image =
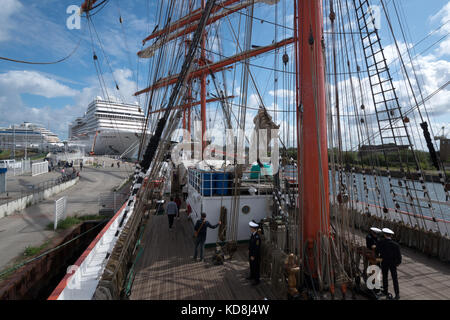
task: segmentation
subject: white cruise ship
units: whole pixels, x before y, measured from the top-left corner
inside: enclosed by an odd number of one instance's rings
[[[90,103],[84,116],[75,119],[75,121],[69,125],[69,144],[80,145],[84,145],[88,151],[96,155],[117,155],[132,158],[136,156],[137,151],[140,141],[145,123],[145,116],[140,107],[136,104],[127,104],[111,101],[106,101],[99,97]],[[150,135],[149,130],[146,135]]]
[[[43,149],[50,145],[57,145],[60,141],[57,135],[52,132],[41,125],[35,124],[29,122],[25,122],[19,125],[12,125],[8,128],[0,128],[0,147],[5,148],[13,148],[15,144],[15,148],[36,148]]]

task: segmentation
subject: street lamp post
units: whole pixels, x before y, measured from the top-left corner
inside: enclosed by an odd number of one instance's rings
[[[15,126],[13,123],[13,158],[15,161],[15,149],[16,145],[15,134]]]
[[[27,160],[27,127],[25,127],[25,160]]]

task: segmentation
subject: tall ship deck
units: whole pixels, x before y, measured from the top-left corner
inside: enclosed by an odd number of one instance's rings
[[[71,267],[47,298],[51,300],[194,299],[265,299],[312,300],[361,299],[450,299],[450,177],[446,169],[447,158],[445,129],[440,137],[434,134],[430,100],[450,83],[436,84],[434,91],[420,81],[422,59],[413,58],[404,30],[408,30],[401,13],[408,8],[400,1],[372,0],[203,0],[181,1],[154,0],[156,21],[148,19],[149,32],[139,45],[138,62],[148,66],[146,76],[136,80],[136,97],[141,96],[142,106],[97,98],[89,104],[85,114],[70,125],[69,136],[72,143],[83,143],[91,154],[117,155],[137,158],[122,204]],[[92,18],[105,1],[85,0],[81,12],[93,26]],[[212,227],[203,238],[193,234],[194,226],[204,214]],[[173,216],[166,217],[168,200],[176,202],[181,213],[172,229]],[[203,262],[195,260],[193,237],[207,251]],[[252,271],[253,287],[244,279],[250,267]]]

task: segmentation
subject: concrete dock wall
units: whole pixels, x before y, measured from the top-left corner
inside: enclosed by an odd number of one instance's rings
[[[11,215],[15,212],[22,211],[27,207],[35,204],[41,201],[49,198],[73,186],[79,181],[79,177],[76,178],[58,185],[49,188],[23,197],[0,205],[0,218]]]

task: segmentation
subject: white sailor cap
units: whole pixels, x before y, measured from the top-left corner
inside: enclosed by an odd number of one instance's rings
[[[381,230],[380,229],[375,227],[371,227],[370,230],[377,233],[381,233],[383,231]]]
[[[391,229],[387,228],[383,228],[382,231],[384,233],[393,235],[394,233]]]
[[[253,228],[257,228],[259,225],[252,221],[250,221],[249,224],[250,227]]]

